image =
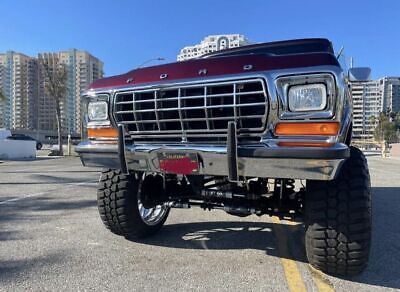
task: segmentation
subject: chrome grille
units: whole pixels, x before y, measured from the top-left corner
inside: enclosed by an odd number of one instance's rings
[[[217,82],[212,82],[204,84],[194,84],[153,89],[137,89],[129,91],[123,91],[115,93],[114,110],[114,117],[117,123],[125,125],[132,138],[175,138],[179,140],[184,139],[207,137],[226,137],[227,125],[229,121],[237,121],[238,133],[239,137],[246,136],[259,136],[265,129],[268,107],[267,91],[263,80],[258,78],[257,79]]]

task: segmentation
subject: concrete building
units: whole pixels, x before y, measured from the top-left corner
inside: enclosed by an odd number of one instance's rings
[[[187,46],[182,49],[181,50],[177,57],[177,61],[182,61],[190,59],[195,58],[208,53],[225,49],[237,47],[250,44],[249,40],[245,36],[238,34],[229,34],[225,35],[210,35],[205,38],[198,44],[191,46]]]
[[[66,65],[68,72],[68,95],[66,109],[69,114],[67,116],[67,129],[69,133],[80,133],[81,131],[82,120],[81,95],[93,81],[103,77],[103,63],[98,59],[85,51],[81,51],[74,49],[73,49],[59,53],[60,63]]]
[[[14,130],[35,130],[55,132],[57,128],[55,110],[55,104],[53,98],[47,95],[45,88],[47,78],[44,69],[43,64],[49,64],[51,68],[56,68],[53,66],[65,66],[67,73],[67,82],[68,92],[65,98],[61,103],[61,110],[64,128],[63,131],[67,134],[79,134],[81,130],[82,119],[81,102],[80,96],[90,83],[103,76],[103,63],[98,59],[87,52],[73,49],[67,51],[44,53],[39,53],[36,59],[19,53],[9,52],[0,55],[0,89],[6,97],[6,101],[0,102],[0,126]]]
[[[357,140],[372,140],[373,138],[374,131],[376,127],[380,113],[387,111],[387,110],[396,112],[400,111],[400,77],[385,77],[377,80],[355,81],[350,81],[350,88],[353,101],[353,138]]]
[[[0,89],[6,98],[5,101],[0,102],[0,128],[3,127],[11,129],[34,129],[37,122],[36,108],[37,104],[37,86],[38,82],[37,75],[37,60],[23,54],[11,51],[1,54],[0,55]]]
[[[373,138],[373,135],[379,113],[382,112],[383,104],[380,82],[379,80],[373,80],[371,81],[352,81],[350,84],[350,88],[353,101],[353,139],[358,140],[369,140]]]
[[[381,79],[380,79],[383,95],[384,104],[383,105],[384,109],[388,109],[393,112],[400,112],[400,77],[385,77]]]

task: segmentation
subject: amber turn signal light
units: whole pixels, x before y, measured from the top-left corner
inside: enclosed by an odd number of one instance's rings
[[[118,133],[117,129],[111,127],[108,127],[104,128],[88,128],[88,138],[116,138],[118,137]]]
[[[339,128],[339,122],[299,122],[297,123],[291,122],[287,123],[278,123],[275,129],[275,134],[279,136],[303,136],[301,135],[308,136],[334,136],[338,134]]]

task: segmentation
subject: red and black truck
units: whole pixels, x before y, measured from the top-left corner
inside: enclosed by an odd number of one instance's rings
[[[274,215],[290,219],[304,219],[306,253],[310,263],[317,268],[331,274],[347,275],[360,273],[367,264],[371,237],[371,201],[369,172],[366,159],[361,151],[351,145],[352,119],[352,101],[348,91],[347,74],[336,59],[331,42],[325,39],[302,39],[250,45],[216,52],[192,60],[137,69],[124,74],[95,81],[85,93],[87,116],[87,140],[75,147],[84,165],[102,167],[97,196],[98,207],[102,221],[114,233],[132,239],[149,236],[157,232],[165,222],[171,208],[201,207],[205,210],[220,209],[234,216]]]

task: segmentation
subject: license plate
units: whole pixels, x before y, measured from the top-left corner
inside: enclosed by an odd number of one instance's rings
[[[186,175],[196,173],[199,171],[199,164],[197,154],[193,153],[178,153],[165,152],[161,153],[158,153],[158,157],[160,168],[163,172],[169,173],[180,174]]]

